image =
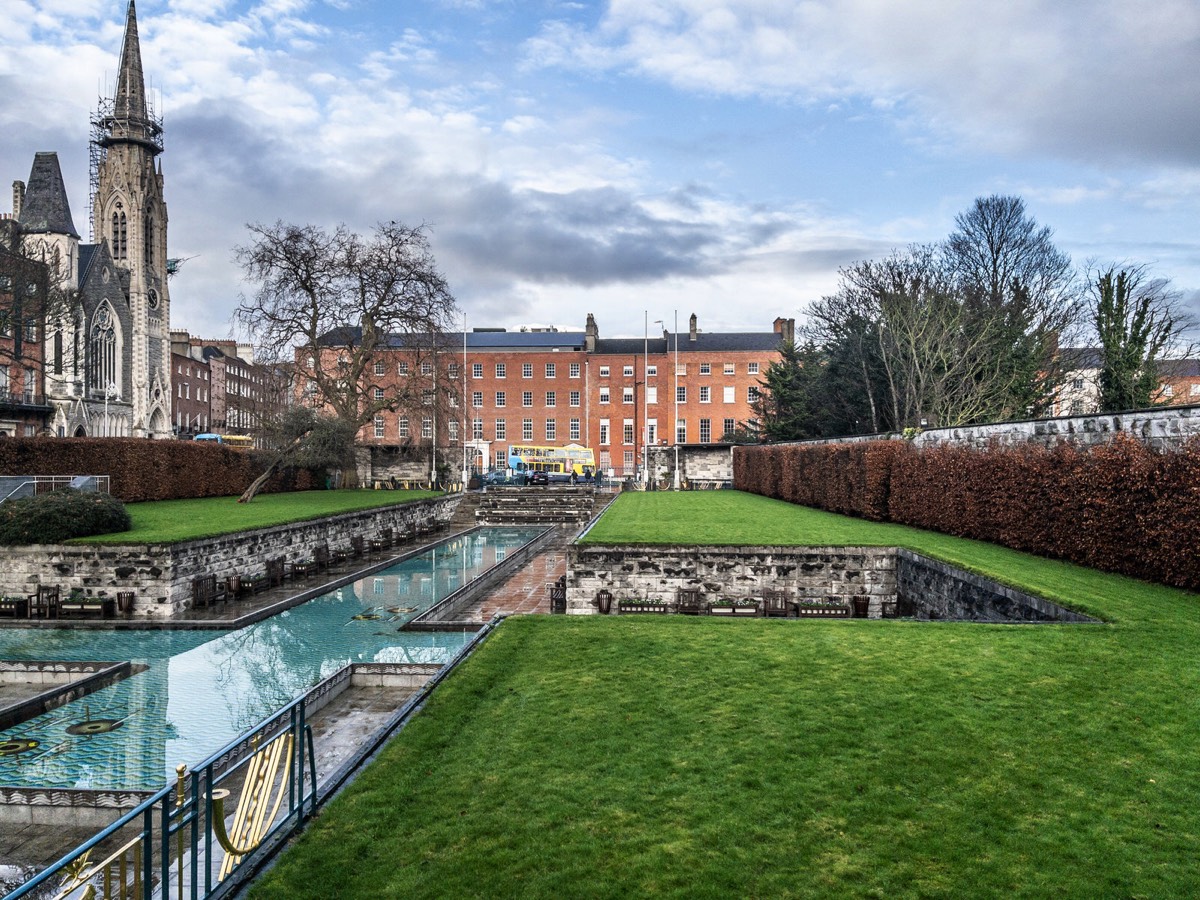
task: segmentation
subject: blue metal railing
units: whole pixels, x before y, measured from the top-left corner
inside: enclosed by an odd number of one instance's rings
[[[318,800],[312,731],[306,720],[306,696],[288,705],[258,727],[227,744],[190,772],[180,765],[176,782],[168,785],[7,896],[6,900],[37,896],[68,898],[91,896],[204,900],[230,893],[240,869],[252,869],[259,855],[296,830],[315,810]],[[233,847],[225,825],[224,784],[236,787],[241,787],[234,823]],[[281,765],[264,770],[253,764],[275,749]],[[260,820],[257,828],[237,830],[241,820]],[[263,776],[257,785],[250,783],[256,770]]]

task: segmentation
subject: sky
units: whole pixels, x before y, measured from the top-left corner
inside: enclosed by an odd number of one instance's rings
[[[186,260],[171,283],[171,325],[208,338],[238,337],[230,318],[241,296],[252,292],[233,256],[251,223],[344,224],[365,234],[381,220],[424,226],[468,328],[537,326],[579,330],[594,312],[602,337],[638,336],[696,315],[703,331],[768,331],[777,316],[802,318],[805,305],[837,290],[839,267],[947,236],[977,196],[1016,195],[1078,265],[1137,263],[1170,280],[1184,302],[1200,314],[1200,0],[1011,0],[1001,3],[870,0],[402,0],[138,0],[137,9],[144,69],[156,111],[164,117],[169,256]],[[88,121],[100,96],[113,92],[126,0],[0,0],[0,177],[27,180],[35,151],[58,151],[77,228],[88,238]]]

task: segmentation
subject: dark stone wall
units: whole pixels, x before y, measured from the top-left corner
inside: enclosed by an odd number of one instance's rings
[[[1045,599],[1030,595],[939,561],[933,560],[904,549],[896,551],[896,594],[898,615],[928,620],[942,619],[960,621],[997,622],[1096,622],[1093,618],[1066,609]]]

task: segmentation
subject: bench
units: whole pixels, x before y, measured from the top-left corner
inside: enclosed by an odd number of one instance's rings
[[[679,614],[690,615],[700,615],[708,612],[708,604],[704,602],[700,589],[692,589],[680,588],[677,593],[676,609]]]
[[[765,589],[763,600],[763,615],[767,617],[792,617],[796,615],[796,602],[791,599],[786,592],[776,589]]]
[[[29,618],[56,618],[60,599],[60,588],[56,586],[39,585],[35,593],[28,596]]]
[[[380,552],[393,546],[393,531],[390,527],[382,530],[376,537],[371,539],[369,544],[371,552]]]
[[[564,574],[558,579],[547,586],[550,600],[550,612],[553,614],[565,614],[566,610],[566,575]]]
[[[115,613],[115,598],[89,598],[70,596],[58,604],[58,618],[65,618],[77,616],[84,617],[93,616],[101,618],[112,618]]]
[[[218,583],[216,576],[211,574],[203,576],[199,576],[193,579],[193,608],[205,608],[218,602],[224,602],[227,598],[226,585],[222,582]]]

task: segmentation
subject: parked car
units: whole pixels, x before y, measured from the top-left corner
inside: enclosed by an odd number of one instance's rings
[[[485,473],[482,477],[482,483],[486,486],[490,486],[512,484],[513,482],[506,470],[492,470]]]
[[[544,486],[549,484],[549,476],[547,472],[541,471],[531,471],[526,474],[526,483],[530,485]]]

